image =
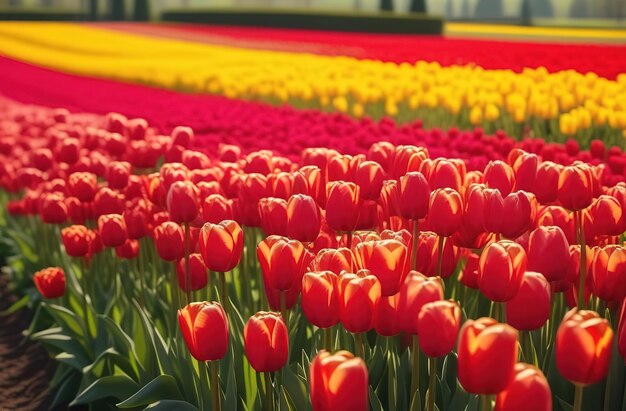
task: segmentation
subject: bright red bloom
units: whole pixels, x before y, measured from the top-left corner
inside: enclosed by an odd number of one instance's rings
[[[199,212],[199,193],[194,184],[188,181],[177,181],[170,186],[167,197],[167,209],[172,220],[179,223],[189,223],[195,220]]]
[[[169,222],[164,222],[154,228],[154,240],[157,251],[161,258],[166,261],[175,261],[184,258],[185,253],[184,232],[181,226],[174,222],[167,221]]]
[[[458,380],[466,391],[473,394],[496,394],[502,391],[508,386],[515,376],[514,368],[517,361],[518,354],[517,331],[512,327],[506,324],[502,324],[491,318],[481,318],[477,320],[467,320],[461,329],[457,347],[458,359]]]
[[[207,222],[215,224],[225,220],[232,220],[233,218],[232,202],[220,194],[211,194],[206,197],[202,203],[202,215],[204,222]]]
[[[127,239],[124,244],[119,246],[115,247],[115,252],[117,257],[123,259],[132,259],[136,258],[139,254],[139,242],[134,239]]]
[[[284,322],[280,314],[272,312],[258,312],[248,320],[244,328],[244,347],[246,356],[251,366],[258,372],[274,372],[279,370],[286,364],[288,359],[289,345],[288,332]]]
[[[606,195],[602,195],[594,202],[590,210],[593,223],[593,229],[596,235],[607,235],[612,236],[621,235],[626,229],[626,219],[623,213],[622,206],[618,200],[611,196]]]
[[[594,179],[593,172],[587,164],[581,163],[577,163],[573,165],[565,167],[560,173],[558,185],[558,199],[565,208],[575,211],[585,209],[591,204],[594,194]]]
[[[408,219],[417,220],[424,218],[428,212],[430,200],[431,191],[427,181],[423,174],[419,172],[411,172],[399,178],[397,194],[397,200],[398,211],[401,217]]]
[[[613,332],[607,320],[600,318],[596,312],[583,310],[577,310],[576,308],[569,311],[564,317],[557,331],[555,347],[556,357],[556,365],[559,372],[564,378],[577,385],[589,385],[599,382],[607,376],[610,361]]]
[[[108,214],[106,215],[101,215],[98,219],[98,227],[103,245],[109,247],[115,247],[123,245],[126,241],[127,237],[125,222],[121,214]]]
[[[178,319],[180,328],[185,341],[188,348],[193,357],[199,361],[214,361],[222,359],[227,352],[229,339],[228,322],[226,315],[221,305],[216,302],[194,302],[178,310]]]
[[[355,248],[355,254],[359,267],[370,271],[380,280],[382,296],[390,296],[397,293],[406,276],[407,248],[404,244],[396,240],[381,240],[379,241],[369,241],[358,244]]]
[[[411,271],[406,278],[399,291],[399,299],[398,306],[400,326],[404,332],[415,335],[419,335],[418,318],[423,306],[431,302],[438,301],[443,299],[443,290],[440,278],[436,277],[427,277],[415,271]]]
[[[346,248],[333,249],[331,248],[327,248],[319,251],[315,257],[311,265],[314,271],[330,271],[339,276],[344,271],[351,272],[355,271],[356,267],[355,257],[350,249]]]
[[[98,189],[97,178],[96,174],[85,172],[75,172],[70,175],[68,181],[68,187],[71,195],[82,201],[88,202],[93,200]]]
[[[310,323],[320,328],[327,328],[333,326],[339,322],[339,303],[337,287],[337,275],[330,271],[315,271],[306,273],[302,279],[302,309],[305,316]]]
[[[487,187],[499,190],[502,196],[506,196],[513,191],[513,187],[515,186],[515,174],[513,170],[509,165],[502,161],[496,160],[497,161],[492,161],[484,168],[484,181]]]
[[[342,324],[349,332],[356,333],[366,332],[373,328],[373,316],[375,308],[381,297],[381,285],[377,278],[371,274],[368,270],[360,270],[355,273],[349,273],[345,272],[338,277],[338,287],[340,318]]]
[[[360,190],[359,186],[353,183],[341,181],[337,181],[328,183],[327,188],[326,215],[326,221],[330,228],[336,231],[353,231],[357,225],[361,200],[360,195]]]
[[[61,297],[65,294],[66,280],[65,274],[63,269],[58,267],[49,267],[35,272],[33,279],[36,287],[43,297],[49,299],[57,298]]]
[[[187,286],[187,282],[185,260],[184,258],[180,259],[176,265],[178,284],[181,290],[186,291],[188,288],[192,291],[200,290],[205,288],[208,282],[207,269],[202,257],[199,253],[193,253],[189,255],[190,271],[190,287]]]
[[[478,285],[481,292],[490,299],[497,302],[504,302],[513,298],[518,291],[522,281],[528,263],[526,254],[524,250],[519,244],[507,240],[503,240],[498,242],[494,242],[488,245],[482,252],[479,263],[478,278]]]
[[[287,233],[289,237],[304,242],[313,242],[319,234],[321,225],[321,217],[319,209],[313,197],[303,194],[294,194],[289,199],[287,203]]]
[[[41,198],[39,206],[39,212],[44,223],[55,224],[61,224],[67,221],[68,215],[68,209],[62,195],[57,193],[45,193]]]
[[[382,296],[374,310],[373,317],[374,328],[379,335],[390,337],[397,335],[401,332],[401,328],[399,320],[399,293],[389,296]]]
[[[302,243],[296,240],[290,240],[284,237],[276,236],[270,236],[257,245],[257,254],[263,274],[264,281],[272,288],[281,291],[285,291],[291,288],[295,284],[300,283],[307,267],[312,259],[312,255],[306,250]]]
[[[341,351],[331,354],[322,349],[313,360],[310,367],[310,392],[313,411],[331,411],[335,410],[358,411],[368,410],[368,372],[364,361],[360,358],[356,358],[350,353],[346,351]]]
[[[270,235],[285,236],[287,235],[287,202],[281,198],[268,197],[260,199],[258,203],[258,207],[260,218],[261,218],[260,223],[264,233],[268,236]]]
[[[82,225],[73,225],[62,229],[61,236],[64,247],[68,255],[72,257],[84,257],[88,255],[91,238],[91,233],[89,229]]]
[[[541,226],[534,230],[530,235],[528,246],[528,269],[543,274],[549,282],[558,281],[564,278],[569,260],[569,246],[564,233],[559,227],[551,226]]]
[[[523,276],[522,282],[516,295],[506,303],[506,313],[507,323],[519,330],[526,330],[531,331],[542,327],[547,321],[550,315],[551,303],[551,292],[550,285],[546,279],[542,274],[531,271],[526,271]]]
[[[199,239],[199,244],[200,252],[208,269],[217,272],[223,273],[233,270],[239,263],[243,249],[243,231],[237,222],[230,220],[226,220],[217,224],[205,223],[200,232]]]
[[[626,297],[626,248],[616,245],[609,245],[602,248],[598,247],[594,249],[594,257],[591,270],[590,281],[591,288],[594,294],[605,301],[610,302],[619,302]]]
[[[549,384],[544,374],[535,366],[523,363],[517,363],[515,366],[514,377],[506,388],[497,395],[494,411],[525,411],[529,410],[538,411],[552,411],[552,396]]]
[[[459,306],[455,301],[447,300],[441,300],[428,303],[423,305],[419,313],[417,321],[417,329],[423,331],[420,335],[419,344],[422,351],[429,357],[440,357],[445,355],[452,351],[456,343],[461,321],[461,310]]]
[[[462,200],[458,192],[448,187],[443,189],[437,189],[431,193],[429,205],[429,211],[427,219],[428,224],[431,230],[441,236],[448,237],[460,228],[463,217],[463,205]]]

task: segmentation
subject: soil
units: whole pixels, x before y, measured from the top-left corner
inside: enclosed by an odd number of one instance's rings
[[[55,368],[54,360],[49,357],[46,352],[40,345],[25,339],[23,332],[28,326],[32,315],[28,310],[24,309],[13,314],[4,316],[0,314],[0,411],[26,410],[48,410],[54,396],[49,387],[49,382],[52,378]],[[8,279],[0,273],[0,312],[6,309],[15,301],[15,297],[8,293]]]

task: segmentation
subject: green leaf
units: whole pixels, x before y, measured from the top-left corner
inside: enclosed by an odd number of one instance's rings
[[[55,360],[59,361],[59,362],[67,364],[72,367],[78,371],[82,371],[86,364],[74,355],[70,353],[66,352],[62,352],[55,356]]]
[[[157,411],[169,411],[173,410],[180,411],[198,411],[198,408],[191,404],[187,402],[178,400],[160,400],[146,407],[144,410]]]
[[[233,368],[230,368],[228,373],[227,382],[225,393],[225,397],[224,408],[226,410],[235,410],[238,408],[237,385],[235,378],[235,373]]]
[[[145,406],[161,400],[184,400],[174,378],[171,375],[163,374],[158,376],[138,391],[124,401],[117,404],[117,407],[122,408],[131,408]]]
[[[28,305],[30,301],[30,297],[27,295],[25,295],[22,297],[14,303],[8,308],[0,313],[0,316],[9,315],[19,311],[20,310],[28,306]]]
[[[110,361],[112,364],[116,365],[130,377],[137,382],[139,381],[139,377],[136,370],[130,362],[128,358],[121,355],[112,347],[102,352],[91,364],[86,364],[82,370],[83,374],[88,374],[106,361]]]
[[[82,375],[77,372],[72,372],[65,378],[56,391],[56,393],[51,405],[50,404],[50,409],[54,409],[58,406],[62,404],[66,404],[73,399],[76,395],[81,381]]]
[[[413,396],[413,397],[411,401],[410,411],[421,411],[421,398],[419,390],[417,390]]]
[[[573,406],[564,400],[557,396],[555,396],[559,404],[559,405],[563,411],[571,411],[573,410]]]
[[[106,376],[99,379],[94,382],[82,391],[70,405],[74,406],[75,405],[87,404],[110,397],[120,400],[127,398],[137,391],[138,385],[129,377],[125,375],[116,375],[112,376]]]
[[[300,376],[295,373],[287,366],[283,368],[282,382],[283,388],[288,394],[294,405],[296,410],[304,410],[308,408],[309,398],[306,381],[303,380]]]
[[[49,313],[57,322],[61,326],[67,329],[73,333],[77,336],[83,336],[83,328],[82,321],[77,317],[75,313],[64,307],[53,304],[42,302],[42,305],[46,308]]]
[[[369,388],[369,400],[371,408],[372,411],[383,411],[384,409],[378,397],[371,386]]]

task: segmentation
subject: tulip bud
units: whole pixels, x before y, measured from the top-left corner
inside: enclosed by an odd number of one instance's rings
[[[551,294],[550,285],[544,276],[536,272],[528,271],[524,273],[521,285],[516,295],[506,303],[506,313],[507,323],[519,330],[524,330],[531,331],[542,327],[549,318],[551,305]]]
[[[286,236],[287,232],[287,202],[283,199],[270,197],[260,199],[258,205],[259,214],[261,218],[260,223],[264,233],[269,236],[270,235]]]
[[[200,290],[205,288],[208,282],[207,269],[202,257],[199,253],[193,253],[189,255],[190,273],[190,284],[188,287],[185,266],[185,259],[180,259],[176,265],[178,284],[181,290],[185,291],[189,290],[194,291]]]
[[[124,244],[119,246],[115,247],[115,252],[117,257],[121,259],[126,259],[130,260],[136,258],[139,254],[139,243],[137,240],[127,239]]]
[[[460,195],[455,190],[448,188],[437,189],[431,193],[429,205],[429,211],[427,219],[428,224],[432,231],[443,237],[448,237],[461,227],[463,215],[463,205]]]
[[[98,227],[103,245],[109,247],[116,247],[124,244],[127,238],[126,227],[122,215],[118,214],[109,214],[107,215],[103,215],[98,218]]]
[[[479,263],[478,278],[478,284],[480,291],[492,301],[501,302],[507,301],[514,297],[518,291],[523,278],[523,274],[526,270],[527,264],[527,257],[525,251],[519,244],[506,240],[491,243],[482,252]]]
[[[385,175],[382,167],[378,163],[371,161],[365,161],[357,165],[354,176],[354,181],[360,188],[360,193],[362,198],[368,200],[377,200],[379,196],[383,184],[384,176]]]
[[[84,257],[89,253],[90,235],[90,231],[85,226],[79,225],[73,225],[62,229],[61,234],[63,245],[68,255],[72,257]]]
[[[289,237],[304,242],[314,242],[320,232],[321,222],[321,218],[319,208],[312,197],[304,194],[295,194],[288,199],[287,206],[287,233]]]
[[[476,320],[467,320],[461,329],[457,347],[458,359],[458,380],[466,391],[473,394],[493,395],[503,391],[515,377],[514,369],[518,355],[517,331],[512,327],[506,324],[502,324],[491,318],[483,318]]]
[[[346,351],[341,351],[331,354],[322,349],[313,360],[310,367],[310,392],[313,411],[352,410],[357,411],[368,410],[368,372],[364,361],[360,358],[356,358],[350,353]]]
[[[375,307],[381,297],[381,288],[379,280],[367,270],[359,270],[356,274],[344,272],[339,276],[338,281],[339,310],[341,323],[347,330],[353,333],[368,332],[373,326],[373,315]]]
[[[441,280],[437,277],[429,278],[415,271],[411,271],[407,276],[399,291],[399,319],[402,330],[407,333],[418,336],[419,332],[418,321],[419,315],[424,305],[431,302],[438,301],[443,299],[443,290]]]
[[[402,243],[396,240],[383,240],[379,241],[369,241],[358,244],[355,248],[355,254],[359,267],[367,269],[373,273],[380,280],[382,296],[390,296],[397,293],[407,273],[407,247]]]
[[[534,230],[530,235],[528,247],[528,269],[543,274],[549,282],[559,281],[565,276],[569,262],[569,246],[564,233],[559,227],[551,226],[542,226]]]
[[[532,192],[536,184],[537,170],[539,160],[537,156],[534,154],[527,153],[520,150],[519,153],[513,162],[509,161],[515,173],[515,190],[523,190],[528,192]]]
[[[139,239],[148,235],[149,230],[148,219],[151,212],[149,204],[146,200],[139,199],[129,208],[123,211],[123,216],[127,231],[127,235],[129,239]]]
[[[589,385],[599,382],[607,376],[610,361],[613,332],[607,320],[600,318],[596,312],[576,309],[571,309],[564,317],[557,331],[555,347],[557,368],[560,374],[566,379],[577,385]]]
[[[328,183],[327,188],[326,215],[326,221],[330,228],[336,231],[353,231],[358,223],[360,204],[361,203],[359,186],[353,183],[341,181],[337,181]]]
[[[502,211],[504,216],[507,216],[503,224],[500,232],[507,238],[516,238],[528,231],[535,219],[536,213],[536,201],[534,195],[523,191],[518,191],[508,195],[503,200],[503,206]]]
[[[378,302],[374,310],[373,317],[374,328],[379,335],[390,337],[397,335],[401,332],[401,328],[399,320],[400,319],[398,310],[399,308],[399,293],[389,296],[382,296]]]
[[[170,186],[167,197],[167,209],[172,220],[179,223],[189,223],[195,220],[199,211],[199,202],[198,200],[199,194],[198,190],[193,183],[186,181],[177,181]]]
[[[178,310],[178,318],[180,329],[189,350],[192,355],[196,360],[205,362],[219,360],[223,358],[227,352],[229,339],[228,322],[226,315],[221,305],[216,302],[193,302]]]
[[[73,196],[84,202],[89,202],[93,200],[96,194],[98,187],[96,174],[85,172],[75,172],[70,175],[68,181],[68,187],[71,194]]]
[[[591,288],[594,294],[603,300],[609,302],[619,302],[626,297],[626,249],[617,245],[609,245],[603,248],[594,248],[595,254],[592,265],[590,281]]]
[[[626,220],[623,215],[622,207],[618,200],[613,197],[605,195],[602,195],[594,202],[591,208],[591,216],[593,223],[593,228],[596,234],[614,236],[620,235],[624,232],[626,228],[625,224]]]
[[[124,211],[125,207],[123,195],[107,187],[103,187],[98,192],[94,198],[93,205],[94,212],[99,216],[109,214],[120,214]]]
[[[587,164],[579,163],[566,167],[560,172],[558,187],[558,199],[563,206],[568,209],[574,211],[585,209],[591,204],[594,192],[594,178],[592,170]]]
[[[465,167],[465,163],[459,160],[438,158],[429,163],[424,162],[420,168],[420,171],[427,177],[430,187],[434,190],[447,188],[457,192],[460,192],[466,172]],[[429,164],[428,170],[426,169],[425,164]]]
[[[480,256],[473,252],[472,252],[467,256],[465,265],[462,271],[459,272],[459,281],[465,286],[469,288],[478,289],[478,276],[479,262]]]
[[[280,370],[286,364],[288,359],[289,345],[288,332],[284,322],[280,314],[272,312],[258,312],[248,320],[244,328],[244,347],[246,356],[252,368],[259,372],[274,372]]]
[[[305,316],[310,323],[320,328],[327,328],[333,326],[339,322],[339,304],[337,288],[337,275],[329,271],[306,272],[302,280],[302,309]]]
[[[400,216],[407,219],[418,220],[423,218],[427,215],[430,201],[431,190],[423,174],[419,172],[410,172],[400,178],[397,193],[397,205]]]
[[[184,258],[185,253],[184,234],[183,229],[176,223],[168,221],[160,224],[154,230],[154,240],[157,252],[162,259],[166,261],[175,261]]]
[[[115,189],[122,189],[126,187],[129,181],[130,176],[132,168],[130,163],[122,161],[113,161],[108,164],[107,173],[106,177],[110,188]]]
[[[552,396],[549,384],[544,374],[535,366],[523,363],[515,364],[514,377],[506,388],[497,394],[495,407],[494,411],[525,411],[529,410],[538,411],[552,411]]]
[[[33,279],[36,287],[44,298],[51,299],[62,297],[65,293],[66,281],[65,274],[62,268],[56,267],[49,267],[36,272],[35,273]]]
[[[536,195],[538,201],[543,204],[550,204],[555,202],[558,197],[558,183],[563,166],[548,161],[544,161],[539,166],[537,170],[537,175],[536,184],[533,191]]]
[[[485,167],[484,174],[484,181],[489,188],[498,189],[503,196],[507,196],[512,191],[515,184],[515,175],[513,169],[507,164],[499,160],[488,162],[490,163]]]
[[[211,194],[206,197],[202,203],[202,215],[204,222],[207,222],[215,224],[225,220],[233,220],[232,202],[220,194]]]
[[[419,343],[421,350],[429,357],[440,357],[445,355],[452,351],[455,345],[460,327],[461,317],[461,310],[458,304],[454,301],[446,300],[448,301],[441,300],[428,303],[423,305],[419,313],[417,320],[417,329],[422,331],[420,334]]]
[[[56,224],[61,224],[67,221],[68,215],[68,210],[62,195],[55,193],[48,193],[43,195],[40,201],[39,210],[43,223]]]
[[[341,248],[337,249],[327,248],[319,251],[312,263],[312,267],[314,271],[330,271],[339,276],[344,271],[353,272],[356,268],[356,264],[354,256],[351,250],[347,248]]]
[[[301,281],[303,275],[312,257],[300,242],[296,240],[290,240],[284,237],[276,236],[270,236],[257,245],[257,254],[263,274],[264,281],[266,281],[270,288],[281,291],[285,291],[289,289],[295,284]]]
[[[200,252],[208,269],[217,272],[224,273],[233,270],[239,263],[243,249],[243,231],[237,222],[230,220],[226,220],[217,224],[205,223],[200,232],[199,239],[199,244]]]

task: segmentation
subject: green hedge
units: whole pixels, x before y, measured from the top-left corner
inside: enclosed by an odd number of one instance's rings
[[[0,8],[0,20],[19,21],[81,21],[88,20],[88,15],[84,13],[78,13],[72,10],[55,9],[51,10],[48,8],[25,8],[13,9],[15,8],[6,9]]]
[[[354,13],[269,9],[256,9],[208,8],[206,9],[179,9],[167,10],[162,13],[162,20],[172,22],[198,23],[266,27],[307,29],[341,31],[349,31],[387,33],[433,34],[442,34],[443,22],[441,17],[415,13],[408,14],[378,13]]]

